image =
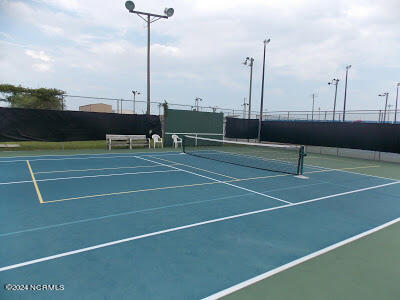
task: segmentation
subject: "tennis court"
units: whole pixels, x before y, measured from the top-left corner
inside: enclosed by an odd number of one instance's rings
[[[3,284],[44,284],[63,285],[63,290],[42,292],[1,290],[0,295],[4,299],[24,296],[41,298],[64,297],[68,299],[108,298],[173,299],[184,299],[218,298],[259,276],[266,277],[294,264],[394,222],[400,218],[400,180],[362,174],[357,171],[375,167],[375,162],[364,161],[361,165],[335,169],[314,165],[312,160],[305,157],[302,176],[253,168],[177,152],[158,152],[0,157],[0,244],[0,279]]]

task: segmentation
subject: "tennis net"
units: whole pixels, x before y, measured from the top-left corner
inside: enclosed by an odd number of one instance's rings
[[[297,175],[301,175],[303,171],[304,146],[296,145],[256,143],[251,143],[230,141],[206,138],[195,136],[184,135],[182,146],[184,153],[195,156],[223,162],[248,167]]]

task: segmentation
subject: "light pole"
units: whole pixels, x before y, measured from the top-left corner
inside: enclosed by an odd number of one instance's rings
[[[347,65],[349,66],[346,66],[346,72],[345,85],[344,100],[343,117],[343,123],[345,120],[346,103],[347,97],[347,89],[348,75],[348,71],[351,67],[351,65]]]
[[[312,120],[314,120],[314,111],[315,99],[317,96],[314,92],[312,95]]]
[[[126,1],[125,4],[126,9],[131,13],[135,13],[136,14],[147,23],[147,112],[146,112],[149,116],[150,112],[150,24],[162,18],[167,19],[173,15],[174,13],[174,9],[172,8],[165,8],[164,13],[166,15],[161,15],[144,12],[139,11],[135,11],[135,4],[131,1]],[[144,17],[142,16],[146,16],[146,18]]]
[[[133,114],[135,114],[135,106],[136,102],[134,101],[136,101],[135,97],[136,99],[136,95],[140,95],[140,92],[136,91],[137,90],[132,90],[133,96],[134,94],[133,105]]]
[[[394,123],[396,123],[397,119],[396,115],[397,117],[398,102],[398,98],[399,90],[400,82],[395,86],[397,86],[396,95],[395,111]]]
[[[203,99],[198,97],[196,97],[195,100],[195,106],[197,111],[199,111],[199,101],[203,101]]]
[[[259,121],[258,132],[258,139],[261,144],[261,132],[263,113],[263,107],[264,91],[264,87],[265,69],[265,64],[266,50],[266,46],[270,41],[270,39],[265,39],[264,42],[264,48],[263,63],[262,82],[261,96],[260,111]]]
[[[243,103],[241,106],[243,106],[243,119],[247,118],[246,117],[246,106],[250,106],[248,105],[250,104],[246,103],[246,98],[244,98]]]
[[[387,117],[387,121],[390,122],[390,118],[391,108],[395,105],[388,104]]]
[[[250,57],[247,57],[243,63],[245,65],[249,64],[247,65],[250,67],[250,76],[249,93],[249,102],[248,104],[249,108],[248,119],[252,118],[251,117],[251,104],[252,86],[252,78],[253,68],[254,58]],[[248,62],[249,60],[249,63]]]
[[[386,117],[387,107],[388,97],[389,93],[387,92],[380,94],[377,96],[384,97],[386,98],[385,102],[384,117],[384,122],[383,120],[384,124],[386,121]]]
[[[335,94],[334,98],[333,115],[333,121],[335,121],[335,117],[336,103],[337,95],[337,91],[339,80],[340,79],[333,79],[332,82],[329,82],[328,85],[335,85]]]

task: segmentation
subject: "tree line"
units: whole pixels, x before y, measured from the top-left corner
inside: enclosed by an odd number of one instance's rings
[[[40,88],[34,89],[35,88],[30,88],[8,84],[0,84],[0,94],[2,94],[1,101],[8,103],[10,107],[15,108],[45,109],[56,110],[64,110],[63,97],[67,92],[57,89]]]

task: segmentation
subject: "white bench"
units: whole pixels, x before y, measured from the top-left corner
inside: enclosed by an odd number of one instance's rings
[[[129,146],[129,149],[132,149],[132,146],[148,146],[150,149],[150,139],[146,138],[146,135],[124,135],[106,134],[106,138],[107,146],[108,150],[111,150],[112,146]]]
[[[18,144],[0,144],[0,148],[16,148],[21,146]]]

